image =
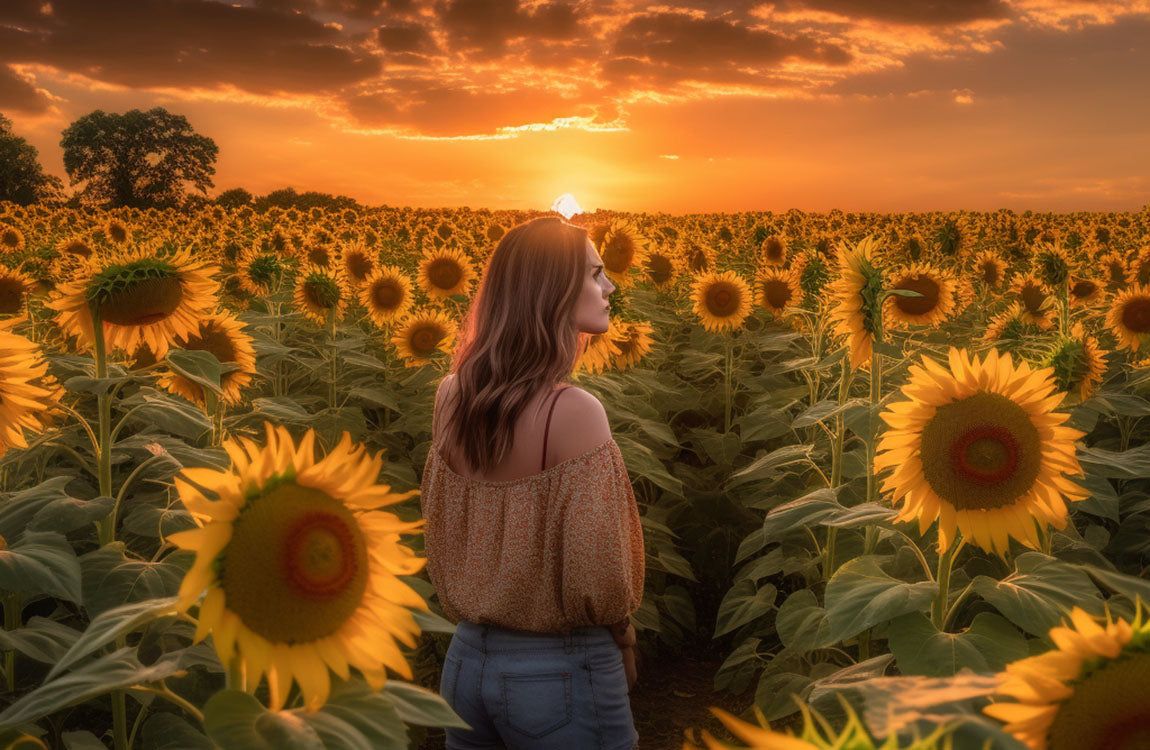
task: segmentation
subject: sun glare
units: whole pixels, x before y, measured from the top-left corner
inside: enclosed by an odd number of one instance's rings
[[[570,219],[571,216],[577,213],[582,213],[583,211],[576,200],[569,192],[558,197],[551,206],[551,210],[561,214],[566,219]]]

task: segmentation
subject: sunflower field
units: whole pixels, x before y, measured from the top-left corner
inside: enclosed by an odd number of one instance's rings
[[[713,680],[716,691],[755,692],[750,716],[708,708],[743,745],[687,730],[673,749],[1147,750],[1150,736],[1150,213],[811,214],[792,212],[672,215],[579,214],[616,285],[609,331],[592,337],[571,378],[603,401],[636,491],[647,547],[645,599],[633,618],[642,654],[671,659],[703,638],[727,655]],[[0,733],[2,749],[418,748],[431,727],[466,726],[435,691],[452,623],[444,617],[424,567],[418,476],[428,454],[435,386],[447,371],[459,324],[500,236],[533,213],[486,210],[203,208],[190,212],[0,206]]]

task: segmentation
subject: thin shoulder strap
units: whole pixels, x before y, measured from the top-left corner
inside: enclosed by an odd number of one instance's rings
[[[541,466],[540,471],[543,471],[545,467],[547,439],[549,431],[549,427],[554,407],[560,393],[571,386],[565,386],[557,390],[552,402],[549,412],[545,428],[545,432],[543,444],[543,452],[541,460]]]

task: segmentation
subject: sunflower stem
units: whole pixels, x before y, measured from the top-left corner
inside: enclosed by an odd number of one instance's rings
[[[20,593],[15,592],[4,594],[4,629],[9,632],[22,626],[21,618],[22,610]],[[8,692],[12,694],[15,690],[15,652],[12,648],[4,651],[4,669]]]
[[[120,689],[112,692],[111,697],[113,713],[113,726],[114,746],[115,750],[129,750],[127,731],[126,692]]]
[[[328,330],[330,353],[330,371],[328,393],[329,408],[336,408],[337,388],[337,360],[336,333],[336,311],[333,306],[328,313]]]
[[[111,394],[107,391],[101,391],[98,395],[98,410],[99,414],[98,431],[98,473],[101,496],[112,496],[111,465],[110,461],[111,435]],[[96,374],[97,379],[107,378],[107,363],[103,325],[98,302],[91,302],[90,308],[93,327]],[[111,513],[100,521],[98,537],[101,546],[111,543],[115,537],[115,516]],[[119,742],[119,735],[117,735],[117,748],[123,747]]]
[[[730,429],[731,395],[731,376],[733,340],[729,335],[726,340],[726,352],[725,367],[724,390],[725,417],[724,422],[724,434],[729,433]]]
[[[845,421],[841,408],[835,416],[835,423],[834,438],[832,450],[832,459],[831,488],[838,488],[841,483],[843,442],[844,444]],[[824,580],[829,580],[835,571],[835,545],[837,538],[837,527],[828,527],[826,543],[826,554],[823,573]],[[841,375],[839,385],[838,401],[841,406],[849,396],[849,387],[852,373],[850,366],[849,352],[845,352],[841,365]]]
[[[874,465],[878,436],[878,422],[877,417],[878,407],[881,400],[882,370],[882,358],[877,345],[883,342],[882,313],[881,300],[876,306],[873,314],[874,326],[871,360],[869,427],[869,438],[866,444],[867,450],[867,502],[874,504],[877,500],[877,480],[874,469]],[[869,523],[865,530],[864,554],[871,554],[877,545],[878,535],[878,526]]]
[[[940,553],[936,578],[938,586],[938,591],[935,601],[932,606],[932,622],[937,630],[942,631],[945,624],[949,601],[949,584],[954,560],[958,553],[965,544],[966,539],[960,539],[949,547],[947,551]]]

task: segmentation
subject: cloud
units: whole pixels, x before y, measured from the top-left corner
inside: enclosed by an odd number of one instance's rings
[[[1000,0],[801,0],[791,5],[814,10],[828,11],[852,18],[866,18],[898,23],[920,25],[952,25],[982,19],[1004,18],[1011,15],[1011,7]]]
[[[505,52],[508,41],[519,38],[561,40],[574,38],[579,32],[579,21],[574,6],[560,2],[545,3],[528,10],[521,9],[518,0],[449,0],[439,5],[438,12],[443,28],[451,42],[452,50],[469,53],[472,58],[485,59],[497,57]]]
[[[10,66],[0,66],[0,110],[14,110],[32,114],[40,114],[47,111],[50,105],[48,97],[33,85],[18,74]]]

